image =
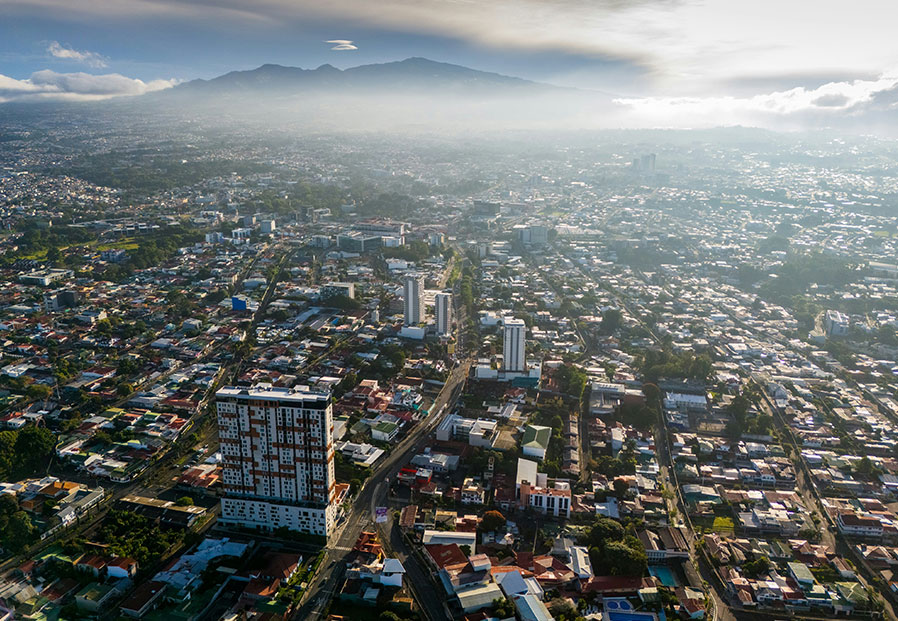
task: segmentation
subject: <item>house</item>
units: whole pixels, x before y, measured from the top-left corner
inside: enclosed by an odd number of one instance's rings
[[[487,608],[491,607],[494,600],[504,597],[498,585],[494,583],[482,584],[457,592],[456,596],[459,602],[461,608],[464,613],[470,613]]]
[[[396,423],[388,422],[382,422],[371,428],[372,438],[377,441],[386,442],[392,442],[397,436],[399,431],[399,427]]]
[[[556,517],[562,517],[569,518],[571,514],[571,491],[569,483],[565,481],[555,481],[553,488],[534,486],[527,482],[522,483],[520,487],[520,505],[533,507],[538,512]]]
[[[134,618],[141,618],[155,608],[161,600],[165,592],[166,588],[165,583],[154,581],[150,581],[141,585],[120,605],[119,610],[123,615]]]
[[[593,571],[587,548],[583,546],[571,546],[569,549],[569,566],[579,579],[587,579],[593,576]]]
[[[462,504],[484,504],[485,492],[483,486],[470,477],[467,477],[464,481],[460,491],[460,500]]]
[[[796,582],[803,591],[813,586],[816,582],[814,576],[808,567],[804,563],[798,562],[789,562],[787,565],[789,574]]]
[[[138,568],[138,564],[136,560],[130,558],[124,557],[122,558],[115,558],[106,565],[107,575],[112,578],[132,578],[137,572]]]
[[[93,554],[85,553],[78,558],[75,563],[75,568],[80,571],[84,571],[89,573],[98,578],[103,573],[106,568],[107,563],[103,557]]]
[[[844,535],[848,536],[868,538],[881,538],[883,533],[883,527],[881,521],[877,518],[870,516],[862,516],[855,513],[847,512],[838,514],[838,528]]]
[[[545,604],[533,594],[527,593],[528,594],[514,596],[513,601],[519,617],[523,621],[551,621],[555,618],[549,612]]]
[[[664,563],[674,560],[689,559],[689,545],[681,529],[674,527],[657,528],[657,531],[643,530],[638,532],[638,537],[645,547],[649,563]]]
[[[476,532],[460,532],[429,530],[425,530],[422,539],[422,543],[426,546],[442,544],[442,545],[453,544],[460,546],[466,545],[470,547],[471,554],[475,552],[477,537]]]
[[[98,612],[110,603],[117,594],[116,589],[110,585],[105,585],[94,582],[92,582],[80,590],[75,596],[76,604],[80,610],[94,613]]]
[[[550,427],[534,425],[527,425],[524,430],[524,434],[521,443],[524,456],[536,457],[541,460],[545,459],[551,437],[552,430]]]

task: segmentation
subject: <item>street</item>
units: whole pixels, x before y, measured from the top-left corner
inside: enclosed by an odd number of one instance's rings
[[[294,619],[320,619],[325,617],[331,600],[339,584],[345,569],[343,561],[362,531],[373,524],[373,507],[386,505],[387,481],[420,450],[420,441],[432,432],[447,412],[451,411],[460,394],[472,363],[470,359],[463,362],[451,372],[439,394],[431,407],[429,416],[423,420],[377,465],[362,487],[345,519],[332,536],[326,548],[326,554],[319,571],[307,588],[303,604],[294,615]],[[446,618],[442,608],[433,609],[434,601],[418,601],[428,620],[435,621]]]

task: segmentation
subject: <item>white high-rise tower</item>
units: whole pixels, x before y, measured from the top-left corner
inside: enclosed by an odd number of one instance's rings
[[[404,285],[404,312],[405,324],[410,326],[422,323],[424,319],[424,279],[420,276],[407,276]]]
[[[334,528],[336,515],[332,408],[329,394],[312,392],[305,388],[275,388],[268,384],[251,388],[223,387],[216,394],[217,421],[222,457],[222,496],[220,521],[247,527],[260,527],[272,530],[283,527],[300,532],[328,537]]]
[[[526,325],[524,321],[507,315],[503,320],[504,328],[504,344],[503,348],[504,362],[504,371],[511,372],[523,372],[526,368]]]
[[[451,318],[452,304],[452,297],[451,293],[441,292],[435,295],[435,308],[436,330],[438,336],[449,336],[451,332],[452,316]]]

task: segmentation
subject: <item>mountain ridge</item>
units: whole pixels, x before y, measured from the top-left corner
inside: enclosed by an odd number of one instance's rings
[[[421,57],[411,57],[403,60],[360,65],[342,70],[326,63],[314,69],[267,63],[253,69],[231,71],[213,78],[188,81],[160,93],[172,95],[210,93],[218,91],[245,92],[254,89],[288,91],[306,89],[374,89],[379,87],[416,89],[448,88],[456,90],[481,90],[501,87],[547,91],[570,90],[555,86],[506,75],[474,69],[460,65],[435,61]]]

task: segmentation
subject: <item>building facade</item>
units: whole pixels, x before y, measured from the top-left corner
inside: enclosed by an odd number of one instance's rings
[[[449,293],[441,292],[436,294],[435,299],[435,308],[436,330],[438,336],[449,336],[451,333],[451,326],[452,320],[451,316],[452,306],[452,295]]]
[[[419,276],[407,276],[404,285],[404,316],[406,325],[416,325],[423,322],[424,318],[424,284],[423,277]]]
[[[224,387],[216,393],[217,417],[222,456],[222,475],[223,493],[220,519],[223,523],[269,529],[284,527],[294,531],[327,537],[333,530],[336,514],[332,409],[329,394],[311,392],[304,388],[278,388],[266,386],[250,388]]]
[[[526,338],[526,326],[525,321],[511,317],[505,317],[503,321],[504,325],[504,342],[503,346],[504,368],[503,370],[507,372],[523,372],[526,368]]]

